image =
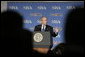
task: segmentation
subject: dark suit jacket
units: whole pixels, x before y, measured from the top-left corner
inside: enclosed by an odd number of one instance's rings
[[[54,32],[53,31],[53,27],[52,27],[48,25],[46,25],[45,31],[49,31],[52,37],[55,37],[59,34]],[[35,31],[41,31],[41,26],[43,25],[39,25],[35,26],[34,32]]]

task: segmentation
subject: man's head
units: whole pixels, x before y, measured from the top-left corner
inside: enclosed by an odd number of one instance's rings
[[[45,16],[41,17],[40,22],[41,20],[41,24],[47,24],[47,17],[43,17]]]

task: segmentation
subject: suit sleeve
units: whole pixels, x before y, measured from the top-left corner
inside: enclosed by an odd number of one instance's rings
[[[35,26],[34,31],[37,31],[37,26]]]
[[[56,37],[58,35],[58,31],[56,34],[53,30],[53,27],[51,27],[51,33],[52,37]]]
[[[35,26],[34,31],[39,31],[39,26]]]

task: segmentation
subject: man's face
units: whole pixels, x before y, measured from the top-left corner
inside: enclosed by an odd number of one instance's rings
[[[41,24],[47,24],[47,18],[45,17],[44,16],[41,20]]]

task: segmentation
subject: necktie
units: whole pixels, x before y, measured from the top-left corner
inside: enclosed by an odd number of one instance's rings
[[[44,26],[43,24],[42,29],[41,31],[45,31],[45,24]]]

